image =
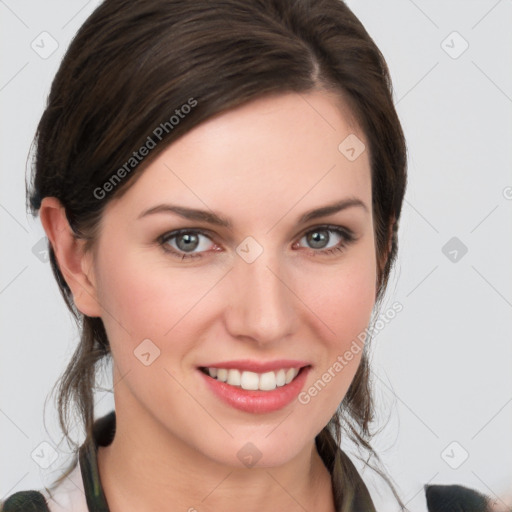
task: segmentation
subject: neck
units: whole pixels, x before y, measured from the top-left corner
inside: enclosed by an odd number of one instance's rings
[[[227,512],[243,510],[247,512],[266,510],[312,510],[331,512],[335,511],[330,474],[317,451],[314,439],[294,458],[281,466],[264,468],[241,468],[220,464],[178,439],[170,433],[144,410],[130,407],[121,407],[116,413],[116,432],[113,442],[108,446],[98,448],[98,466],[102,484],[111,512],[166,510],[199,511],[204,512],[220,510]]]

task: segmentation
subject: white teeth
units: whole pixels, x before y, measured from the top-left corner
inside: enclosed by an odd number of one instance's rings
[[[228,372],[227,383],[234,386],[240,386],[241,380],[241,374],[239,370],[235,369],[229,369]]]
[[[248,390],[258,390],[259,382],[259,377],[257,373],[252,372],[248,371],[244,371],[241,375],[241,380],[240,385],[243,389]]]
[[[297,375],[301,369],[297,368],[281,369],[277,371],[271,371],[260,374],[255,372],[247,371],[241,371],[237,369],[207,368],[209,376],[222,382],[226,382],[230,385],[240,387],[246,390],[255,390],[270,391],[290,383]]]
[[[291,382],[297,374],[298,373],[298,369],[296,372],[296,369],[292,368],[291,368],[286,371],[285,383],[287,384]]]
[[[217,380],[224,382],[228,381],[227,380],[228,374],[228,370],[226,369],[222,369],[222,368],[217,370]]]
[[[259,389],[262,390],[272,390],[276,388],[277,386],[275,373],[272,371],[264,373],[260,376],[259,381]]]

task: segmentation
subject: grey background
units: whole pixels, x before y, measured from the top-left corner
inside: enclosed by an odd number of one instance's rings
[[[411,510],[426,511],[423,484],[463,484],[504,500],[512,494],[512,348],[510,332],[512,321],[512,214],[511,142],[512,138],[512,0],[394,1],[347,1],[385,55],[394,80],[395,102],[409,145],[409,181],[400,228],[400,253],[382,311],[398,300],[404,308],[372,341],[378,416],[388,423],[373,443]],[[72,353],[77,341],[77,333],[60,295],[47,262],[37,248],[44,233],[38,219],[34,221],[25,213],[24,178],[28,150],[55,71],[74,33],[99,2],[68,1],[0,0],[1,67],[0,71],[1,145],[0,227],[2,244],[0,274],[1,359],[0,363],[0,499],[21,489],[40,488],[60,475],[71,451],[61,440],[52,401],[43,412],[44,401]],[[371,470],[361,471],[379,510],[398,510],[388,490]],[[98,415],[111,409],[113,403],[110,393],[98,395]],[[53,39],[59,47],[48,57]],[[356,449],[347,442],[345,448],[355,455]]]

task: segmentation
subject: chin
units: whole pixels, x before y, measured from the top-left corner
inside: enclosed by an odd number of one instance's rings
[[[314,437],[306,438],[304,431],[298,432],[291,432],[285,421],[279,426],[274,425],[268,428],[255,430],[253,425],[248,432],[233,434],[234,438],[225,439],[221,442],[219,441],[218,446],[222,446],[222,451],[211,452],[211,446],[204,454],[213,459],[218,463],[237,468],[270,468],[285,465],[295,458],[314,441]]]

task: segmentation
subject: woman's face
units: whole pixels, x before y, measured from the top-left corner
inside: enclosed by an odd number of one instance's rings
[[[273,466],[285,463],[306,450],[334,413],[347,392],[359,364],[363,347],[357,336],[367,327],[375,300],[377,280],[369,157],[364,136],[339,106],[339,99],[323,91],[306,94],[287,94],[260,99],[206,121],[168,147],[121,198],[110,201],[102,218],[101,231],[93,254],[91,278],[115,362],[114,388],[118,421],[134,434],[152,429],[153,434],[217,462],[233,466],[252,465]],[[306,213],[345,201],[353,201],[340,210],[309,218]],[[200,368],[218,368],[217,377],[229,379],[230,385],[205,374]],[[290,384],[281,384],[295,374],[290,368],[304,368]],[[230,227],[211,221],[222,217]],[[244,390],[240,386],[268,390]],[[185,212],[202,209],[203,214]]]

